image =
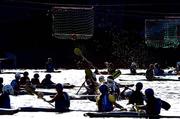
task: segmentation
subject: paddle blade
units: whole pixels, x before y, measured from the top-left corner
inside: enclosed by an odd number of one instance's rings
[[[161,100],[162,105],[161,106],[163,109],[168,110],[170,109],[171,105],[167,102],[163,100]]]
[[[79,48],[75,48],[74,51],[75,54],[79,56],[83,55],[82,54],[81,50]]]
[[[114,79],[120,76],[121,75],[121,71],[120,70],[116,70],[118,71],[115,71],[112,75]]]
[[[92,77],[93,74],[92,73],[91,69],[85,69],[85,72],[86,76],[91,77]]]

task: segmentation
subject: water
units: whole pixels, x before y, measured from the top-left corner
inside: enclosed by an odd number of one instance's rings
[[[1,118],[16,119],[20,119],[24,118],[29,119],[37,119],[41,118],[46,119],[61,119],[65,118],[69,119],[70,118],[87,119],[90,117],[84,117],[83,114],[87,112],[94,111],[98,110],[97,109],[96,103],[88,100],[71,100],[71,104],[70,109],[75,110],[77,111],[74,111],[70,112],[61,114],[53,112],[19,112],[13,115],[5,115],[1,116]],[[180,102],[179,104],[180,96],[180,81],[141,81],[144,85],[142,92],[143,90],[143,93],[146,88],[153,88],[155,92],[155,96],[160,98],[170,103],[171,104],[171,108],[167,111],[162,109],[161,114],[162,115],[180,115]],[[52,77],[52,81],[56,83],[68,83],[73,84],[79,86],[84,82],[84,70],[77,70],[73,69],[69,70],[59,69],[62,73],[51,73]],[[23,107],[26,106],[52,108],[52,106],[40,99],[39,99],[34,95],[22,95],[20,96],[11,96],[11,104],[13,108]],[[29,76],[31,79],[36,72],[34,71],[39,71],[40,79],[40,81],[44,78],[47,73],[41,72],[44,70],[32,70],[26,69],[20,70],[4,70],[4,74],[0,74],[0,77],[4,77],[4,84],[9,84],[14,77],[13,71],[14,72],[22,72],[27,71],[29,72]],[[141,80],[138,79],[145,79],[145,76],[141,75],[134,75],[136,76],[128,75],[123,75],[124,74],[129,73],[129,70],[125,69],[119,69],[122,71],[122,75],[116,79],[116,81],[122,84],[135,84]],[[77,87],[73,89],[65,89],[69,94],[70,95],[74,95],[80,87]],[[117,102],[125,107],[127,106],[127,100],[122,100],[124,101],[122,101]],[[54,89],[44,89],[42,91],[56,92],[55,91]],[[168,76],[168,79],[169,78],[174,79],[178,79],[178,76]],[[137,72],[145,72],[145,70],[137,70]],[[119,81],[118,79],[125,79],[128,81]],[[49,96],[45,96],[45,97],[48,101],[50,98]],[[85,91],[84,87],[80,92],[81,92]],[[107,74],[103,76],[107,77]],[[98,79],[99,75],[97,75]],[[167,78],[167,77],[163,77],[163,78]],[[133,86],[132,89],[134,88]]]

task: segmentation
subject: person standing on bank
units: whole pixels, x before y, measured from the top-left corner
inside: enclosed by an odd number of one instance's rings
[[[54,72],[55,65],[54,64],[52,58],[48,58],[48,59],[45,66],[47,72]]]

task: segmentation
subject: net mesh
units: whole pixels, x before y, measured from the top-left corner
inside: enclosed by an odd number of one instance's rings
[[[161,47],[162,48],[171,48],[169,47],[177,48],[180,43],[180,19],[159,19],[157,20],[149,19],[145,21],[145,38],[147,46],[149,46],[157,48]]]
[[[52,7],[52,11],[53,23],[52,21],[53,36],[59,39],[88,39],[92,37],[93,36],[94,28],[94,11],[92,7],[84,8],[86,7],[54,7],[53,9]]]

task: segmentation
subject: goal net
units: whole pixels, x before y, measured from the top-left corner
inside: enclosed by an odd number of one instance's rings
[[[169,47],[177,48],[180,43],[180,19],[146,19],[145,22],[145,41],[147,45],[148,46],[157,48],[161,47],[162,48],[171,48]]]
[[[93,36],[94,28],[94,12],[93,7],[53,7],[52,10],[52,28],[53,34],[52,34],[55,38],[62,39],[88,39],[92,37]]]

